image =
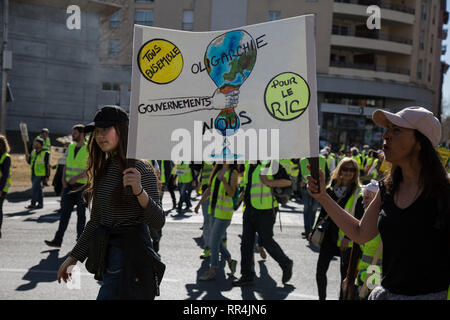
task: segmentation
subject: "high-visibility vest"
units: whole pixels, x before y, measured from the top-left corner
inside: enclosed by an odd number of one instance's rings
[[[361,247],[362,255],[359,260],[357,268],[358,272],[358,275],[355,280],[355,285],[363,285],[367,278],[367,271],[368,267],[372,264],[373,259],[381,242],[381,237],[379,233],[375,238],[371,240],[360,246]],[[382,251],[379,258],[377,261],[376,265],[380,267],[381,271],[382,261]]]
[[[301,158],[300,163],[301,172],[302,176],[302,180],[305,182],[307,182],[307,178],[306,177],[311,174],[307,167],[307,166],[309,163],[309,162],[308,158]],[[324,156],[320,155],[319,156],[319,167],[325,175],[326,170],[325,169],[326,163],[326,159]]]
[[[209,182],[210,177],[214,166],[212,163],[204,162],[203,163],[201,171],[201,185],[207,185]]]
[[[363,166],[363,162],[361,157],[358,153],[358,155],[354,156],[351,157],[357,162],[359,170],[363,170],[364,169]]]
[[[279,162],[286,170],[289,176],[293,177],[297,177],[299,172],[299,169],[297,165],[293,163],[291,159],[280,159]]]
[[[244,176],[244,184],[246,187],[250,187],[250,202],[252,207],[258,210],[265,210],[274,208],[278,207],[278,203],[276,199],[272,196],[271,188],[266,185],[261,181],[260,177],[261,169],[265,168],[269,162],[264,161],[256,167],[252,174],[252,182],[251,186],[248,186],[248,180],[250,165],[246,165]],[[271,162],[267,172],[270,173],[266,176],[268,180],[274,180],[273,175],[270,175],[272,171],[272,162]]]
[[[361,188],[358,187],[355,193],[353,193],[351,197],[348,200],[344,208],[345,210],[354,216],[355,214],[355,210],[357,199],[362,196]],[[344,232],[340,229],[339,228],[338,237],[337,246],[341,248],[341,242],[345,236]],[[347,247],[347,248],[351,248],[354,242],[350,241],[349,240]],[[357,195],[355,198],[355,194]]]
[[[177,164],[176,169],[176,174],[178,177],[178,182],[181,183],[188,183],[192,182],[193,178],[191,169],[188,163],[182,162],[179,164]]]
[[[233,197],[228,195],[226,192],[226,189],[223,183],[220,180],[218,193],[217,195],[217,199],[214,211],[214,217],[218,219],[225,220],[231,220],[234,212],[233,205]],[[215,190],[216,181],[219,171],[217,171],[212,180],[210,198],[211,200]],[[230,169],[225,172],[224,177],[225,181],[229,181],[232,170]],[[212,214],[212,201],[209,201],[208,214]]]
[[[43,144],[42,148],[47,150],[50,151],[51,151],[51,147],[50,138],[48,137],[45,139],[44,139],[39,135],[36,137],[39,138],[43,140],[44,140],[44,144]]]
[[[48,152],[49,153],[46,149],[42,149],[36,156],[36,150],[34,149],[31,154],[31,168],[30,166],[31,171],[31,175],[33,175],[33,169],[34,171],[34,175],[37,176],[44,177],[46,172],[45,163],[45,156]]]
[[[67,183],[71,178],[80,174],[87,169],[89,155],[87,150],[87,146],[86,142],[80,149],[75,156],[75,149],[78,143],[73,143],[69,145],[67,152],[65,172],[65,179]],[[77,179],[76,183],[83,184],[87,184],[87,178]]]
[[[161,163],[161,183],[165,183],[166,181],[165,175],[164,160],[162,160]]]
[[[3,192],[8,192],[11,185],[11,168],[12,166],[11,157],[8,153],[4,152],[0,159],[0,166],[3,164],[4,160],[8,157],[10,160],[10,166],[7,181],[6,179],[6,183],[2,191]],[[2,173],[0,170],[0,178],[2,177]]]

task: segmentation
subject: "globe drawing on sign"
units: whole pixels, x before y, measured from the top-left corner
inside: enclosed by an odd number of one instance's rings
[[[204,59],[208,74],[216,85],[220,94],[224,94],[226,98],[226,104],[215,120],[214,124],[215,128],[224,138],[222,154],[216,155],[211,155],[211,157],[227,159],[240,157],[231,152],[228,147],[228,142],[226,137],[234,134],[240,129],[240,121],[238,116],[235,111],[238,104],[240,88],[246,79],[249,77],[256,62],[257,52],[256,46],[254,40],[246,31],[240,30],[235,30],[221,35],[212,40],[207,48]]]

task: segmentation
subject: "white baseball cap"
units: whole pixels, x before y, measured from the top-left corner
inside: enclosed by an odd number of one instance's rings
[[[422,107],[413,106],[405,108],[397,113],[393,113],[379,109],[374,112],[372,117],[374,122],[380,127],[387,128],[388,122],[390,122],[397,126],[405,128],[416,129],[428,138],[434,147],[438,145],[441,138],[441,125],[438,119],[434,116],[432,112]]]

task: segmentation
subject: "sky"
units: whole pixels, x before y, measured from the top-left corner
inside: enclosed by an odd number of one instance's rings
[[[442,87],[443,92],[443,118],[447,116],[450,116],[450,69],[444,76],[443,89]],[[446,54],[440,58],[444,61],[450,65],[450,35],[448,35],[446,39],[442,41],[442,44],[447,46]],[[450,9],[450,0],[447,0],[447,11],[449,11]],[[447,30],[449,26],[449,24],[448,23],[446,26]],[[444,102],[445,101],[449,102],[446,105]]]

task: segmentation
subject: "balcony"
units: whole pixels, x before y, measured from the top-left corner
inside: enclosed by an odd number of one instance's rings
[[[358,48],[374,52],[393,53],[408,55],[412,55],[412,46],[413,42],[412,39],[401,37],[388,35],[380,33],[376,30],[371,32],[359,30],[355,31],[345,30],[343,33],[342,29],[333,29],[332,31],[331,44],[332,46],[349,48]]]
[[[410,72],[408,69],[389,66],[363,64],[357,63],[343,62],[331,61],[330,63],[329,74],[333,74],[337,75],[355,77],[369,78],[373,78],[385,80],[389,80],[401,82],[410,82]]]
[[[404,5],[394,4],[386,1],[366,0],[334,0],[333,13],[339,16],[346,17],[367,17],[367,7],[371,5],[377,5],[381,10],[381,19],[389,22],[413,25],[415,18],[415,9]]]

